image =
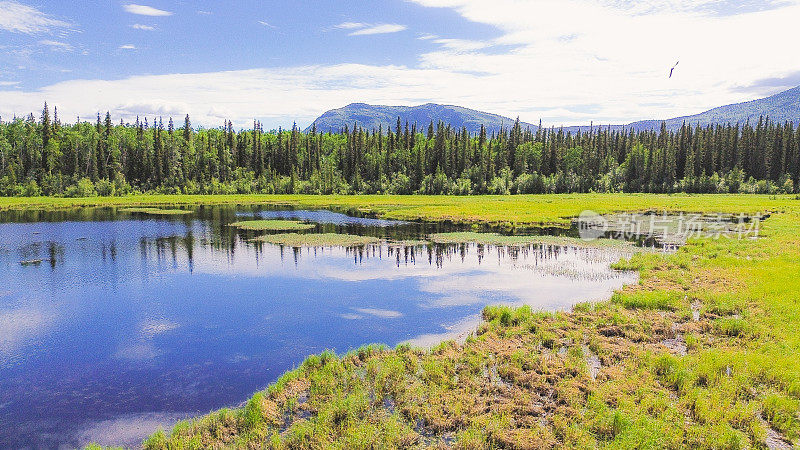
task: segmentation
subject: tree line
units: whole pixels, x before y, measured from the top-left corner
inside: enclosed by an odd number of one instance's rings
[[[594,127],[586,131],[570,132],[554,128],[523,129],[519,122],[490,136],[483,127],[476,135],[441,122],[421,126],[397,121],[396,126],[369,130],[354,124],[336,132],[301,131],[296,127],[268,131],[256,120],[251,129],[235,130],[230,120],[217,128],[193,128],[188,115],[178,126],[170,119],[138,119],[133,123],[114,123],[109,112],[91,122],[62,123],[45,105],[40,117],[30,116],[0,122],[0,196],[70,196],[123,195],[136,192],[201,194],[282,193],[494,194],[602,192],[797,193],[800,186],[800,128],[791,123],[776,123],[764,117],[753,123],[700,126],[685,124],[678,130],[641,131]]]

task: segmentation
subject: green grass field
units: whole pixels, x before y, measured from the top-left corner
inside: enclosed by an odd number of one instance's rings
[[[367,346],[345,355],[315,354],[261,393],[256,393],[242,409],[225,409],[176,425],[172,431],[154,433],[143,445],[147,448],[265,447],[272,448],[374,448],[419,447],[493,448],[594,447],[627,448],[791,448],[800,434],[800,201],[794,196],[576,195],[482,197],[347,197],[263,196],[229,197],[137,197],[113,199],[1,199],[0,208],[114,204],[118,206],[190,205],[200,203],[278,203],[309,207],[334,207],[371,212],[389,218],[490,222],[511,224],[564,223],[587,208],[601,213],[650,210],[772,214],[762,225],[758,239],[694,239],[674,254],[639,252],[616,267],[640,271],[640,283],[621,289],[606,302],[580,305],[568,313],[544,313],[524,308],[486,307],[481,328],[463,344],[448,342],[430,350]]]

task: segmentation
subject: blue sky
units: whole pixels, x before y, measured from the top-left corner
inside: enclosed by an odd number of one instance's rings
[[[216,127],[227,117],[242,127],[258,117],[269,127],[297,123],[304,126],[325,110],[354,102],[408,105],[429,102],[451,103],[550,124],[617,123],[694,113],[721,104],[752,99],[791,87],[800,77],[800,58],[786,60],[800,16],[798,1],[660,0],[528,0],[240,1],[117,0],[89,1],[0,0],[0,114],[6,116],[40,110],[44,100],[59,107],[62,117],[89,116],[108,110],[117,117],[191,114],[197,124]],[[673,79],[665,74],[680,59]]]
[[[138,4],[130,1],[80,1],[78,8],[71,2],[56,1],[27,3],[54,18],[69,23],[52,34],[2,33],[6,47],[15,47],[21,51],[0,53],[0,62],[5,69],[3,79],[19,81],[22,89],[35,89],[55,82],[78,78],[117,79],[132,75],[205,72],[313,64],[356,63],[413,65],[418,54],[436,47],[431,41],[414,39],[421,34],[446,34],[469,39],[488,39],[500,34],[492,26],[466,22],[455,11],[439,8],[429,8],[403,1],[381,3],[379,8],[370,0],[341,2],[323,1],[246,1],[224,2],[152,1],[140,4],[154,10],[127,7]],[[371,35],[349,36],[362,28],[335,28],[347,23],[399,25]],[[72,47],[58,46],[55,41]]]

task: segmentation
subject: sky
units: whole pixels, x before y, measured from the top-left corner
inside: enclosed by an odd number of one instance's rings
[[[256,118],[268,129],[297,124],[303,128],[325,111],[355,102],[392,105],[413,105],[431,102],[458,105],[548,125],[618,124],[698,113],[716,106],[760,98],[800,84],[800,57],[796,47],[800,0],[335,0],[261,1],[252,0],[198,1],[176,0],[0,0],[0,118],[40,113],[44,102],[57,107],[61,121],[88,120],[109,110],[116,121],[155,116],[181,118],[188,113],[196,126],[215,127],[230,119],[237,127],[249,127]]]

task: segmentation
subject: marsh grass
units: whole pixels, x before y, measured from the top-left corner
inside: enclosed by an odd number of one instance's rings
[[[253,239],[252,242],[262,242],[293,247],[332,247],[336,246],[347,247],[356,247],[379,243],[381,240],[375,237],[355,235],[331,233],[318,233],[310,234],[288,233],[276,234],[260,236]]]
[[[263,220],[253,220],[230,223],[229,226],[244,230],[253,231],[294,231],[309,230],[315,228],[315,224],[292,220],[284,220],[267,219]]]
[[[177,209],[164,209],[152,207],[132,207],[128,208],[122,208],[118,210],[119,212],[130,213],[134,213],[154,215],[185,215],[193,213],[189,210]]]

